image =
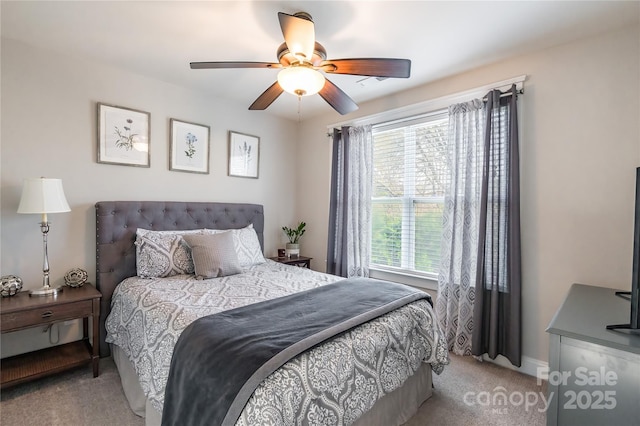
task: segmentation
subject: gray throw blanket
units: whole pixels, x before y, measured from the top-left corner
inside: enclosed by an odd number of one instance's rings
[[[430,297],[427,293],[399,284],[365,278],[352,278],[310,290],[230,310],[198,319],[188,326],[180,336],[174,350],[165,393],[162,425],[233,425],[255,389],[265,378],[289,360],[306,350],[334,336],[416,300]]]

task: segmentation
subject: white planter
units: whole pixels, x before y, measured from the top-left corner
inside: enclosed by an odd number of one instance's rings
[[[295,257],[299,256],[299,244],[287,243],[285,247],[285,253],[286,257]]]

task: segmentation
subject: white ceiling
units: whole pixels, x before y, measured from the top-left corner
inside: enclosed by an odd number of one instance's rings
[[[104,2],[86,1],[1,1],[1,36],[70,55],[80,56],[237,102],[248,107],[276,79],[277,71],[265,69],[219,70],[190,70],[190,61],[254,61],[277,62],[276,50],[283,40],[277,17],[279,11],[292,14],[300,10],[310,13],[315,21],[316,40],[325,46],[329,58],[395,57],[412,59],[410,79],[389,79],[365,86],[357,82],[364,77],[336,75],[328,77],[358,103],[417,86],[509,57],[520,55],[612,29],[640,22],[640,1],[504,1],[500,2],[412,1],[111,1]],[[269,113],[297,120],[299,106],[303,117],[334,111],[318,96],[304,97],[299,105],[295,96],[284,93],[268,109]]]

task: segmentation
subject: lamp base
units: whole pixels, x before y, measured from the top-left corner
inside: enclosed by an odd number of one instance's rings
[[[49,286],[44,286],[37,289],[31,290],[29,294],[31,295],[29,296],[55,296],[59,293],[62,292],[63,288],[62,286],[53,287]]]

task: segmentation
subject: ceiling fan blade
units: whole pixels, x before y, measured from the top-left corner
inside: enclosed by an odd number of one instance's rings
[[[303,12],[299,12],[294,15],[290,15],[279,11],[278,16],[281,28],[285,41],[290,53],[299,59],[304,61],[311,62],[315,44],[315,36],[314,25],[310,15]]]
[[[334,84],[330,80],[326,79],[324,87],[320,90],[319,95],[337,111],[342,115],[345,115],[358,109],[358,105],[344,92]]]
[[[258,62],[236,62],[225,61],[221,62],[190,62],[190,69],[218,69],[241,68],[282,68],[282,65],[280,63]]]
[[[411,69],[411,61],[407,59],[383,58],[361,58],[357,59],[349,59],[327,60],[322,62],[319,67],[324,71],[328,73],[357,75],[379,77],[409,78]]]
[[[284,92],[282,88],[277,81],[276,81],[257,98],[249,108],[249,110],[264,110]]]

